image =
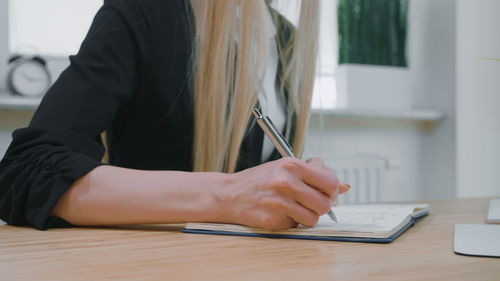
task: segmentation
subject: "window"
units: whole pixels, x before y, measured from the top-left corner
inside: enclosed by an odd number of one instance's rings
[[[337,98],[335,73],[338,63],[338,50],[337,11],[337,0],[320,0],[321,7],[320,16],[320,36],[318,60],[318,71],[315,83],[315,87],[312,102],[313,109],[331,109],[338,106]],[[287,17],[293,24],[298,24],[298,20],[300,7],[300,1],[281,0],[276,2],[274,7]]]
[[[9,3],[9,48],[11,53],[34,54],[40,54],[48,56],[67,56],[76,53],[90,26],[92,20],[97,11],[104,1],[102,0],[12,0]]]
[[[316,80],[312,104],[312,109],[331,109],[338,106],[337,97],[335,73],[338,63],[338,42],[337,19],[337,0],[321,0],[320,29],[320,36],[318,66],[318,73]]]

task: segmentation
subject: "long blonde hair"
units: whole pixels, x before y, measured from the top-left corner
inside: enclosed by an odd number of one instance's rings
[[[193,66],[195,121],[194,120],[193,171],[215,171],[231,173],[235,171],[241,145],[251,118],[251,112],[256,103],[261,79],[264,73],[270,41],[267,26],[268,1],[260,0],[190,0],[194,22],[194,41]],[[288,124],[292,124],[292,118],[296,115],[293,148],[297,156],[301,153],[309,119],[316,64],[319,8],[319,0],[306,0],[301,2],[299,23],[287,45],[279,47],[280,59],[282,66],[281,89],[288,92],[287,117]],[[290,130],[286,133],[290,138]]]

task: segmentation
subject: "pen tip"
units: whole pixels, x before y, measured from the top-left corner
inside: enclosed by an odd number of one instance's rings
[[[332,212],[334,211],[330,211],[329,210],[328,215],[331,219],[333,221],[336,223],[338,223],[338,221],[336,215]]]

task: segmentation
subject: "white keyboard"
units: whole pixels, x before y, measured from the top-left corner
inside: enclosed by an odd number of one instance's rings
[[[488,208],[486,218],[486,223],[500,223],[500,199],[490,199],[488,206]]]

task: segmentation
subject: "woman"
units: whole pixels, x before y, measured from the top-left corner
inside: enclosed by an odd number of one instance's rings
[[[336,177],[316,159],[308,163],[292,159],[280,159],[264,140],[262,131],[252,122],[251,109],[258,105],[266,113],[281,116],[280,128],[292,143],[296,153],[301,151],[309,113],[317,45],[318,0],[303,1],[299,28],[293,34],[291,24],[267,6],[267,1],[225,0],[107,0],[97,15],[79,53],[71,58],[71,63],[45,97],[28,128],[15,130],[12,143],[0,165],[0,218],[14,225],[30,225],[39,229],[72,225],[112,225],[116,224],[198,222],[226,222],[273,229],[290,228],[298,223],[310,226],[316,224],[319,216],[327,212],[338,193],[346,192],[348,188],[340,185]],[[100,135],[106,130],[110,165],[103,165],[101,161],[104,151]],[[276,82],[266,86],[269,77]]]

